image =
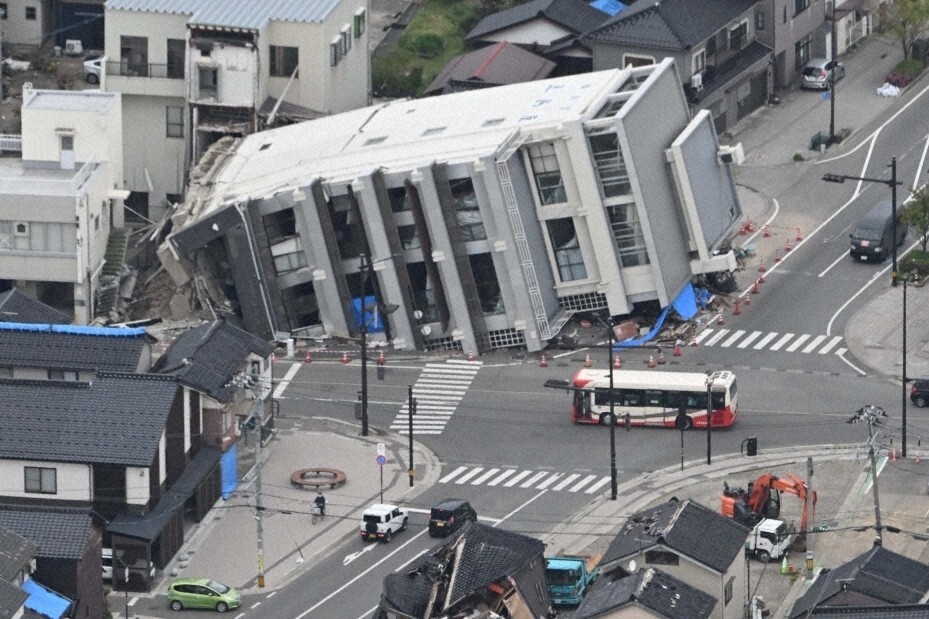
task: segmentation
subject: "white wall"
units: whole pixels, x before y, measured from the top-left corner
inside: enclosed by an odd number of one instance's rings
[[[92,500],[93,483],[91,466],[86,464],[34,461],[8,460],[0,460],[0,496],[39,499],[53,501],[79,501],[88,502]],[[52,468],[56,470],[57,486],[57,494],[25,493],[25,467],[31,467]]]
[[[125,188],[132,191],[149,192],[146,169],[155,190],[149,194],[149,205],[160,205],[166,193],[181,193],[185,174],[184,138],[167,138],[166,133],[167,129],[166,110],[169,105],[187,107],[184,98],[137,96],[123,96],[124,145],[124,164]]]
[[[0,24],[3,30],[2,39],[4,43],[16,45],[32,45],[37,46],[42,43],[42,22],[48,18],[44,13],[48,10],[48,2],[40,0],[6,0],[8,16]],[[25,19],[26,7],[34,7],[36,12],[36,19],[30,20]]]
[[[150,472],[147,467],[126,467],[125,475],[126,495],[126,502],[131,505],[144,505],[150,500],[150,489],[149,482]]]

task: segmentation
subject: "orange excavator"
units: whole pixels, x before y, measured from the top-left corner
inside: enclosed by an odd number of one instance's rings
[[[778,519],[780,514],[780,493],[784,492],[796,495],[803,503],[800,531],[805,533],[808,521],[807,504],[808,488],[806,482],[789,472],[783,478],[769,473],[765,473],[749,483],[747,489],[739,488],[732,488],[724,481],[721,514],[735,519],[746,526],[752,527],[764,518]],[[813,513],[815,514],[816,492],[812,492]]]

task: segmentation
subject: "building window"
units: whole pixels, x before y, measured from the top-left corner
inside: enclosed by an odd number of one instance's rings
[[[808,8],[810,4],[810,0],[794,0],[795,8],[794,14],[795,16],[802,12]]]
[[[270,75],[274,77],[290,77],[298,67],[299,61],[299,51],[297,47],[272,46],[270,48]]]
[[[76,251],[76,237],[73,224],[34,222],[22,222],[0,221],[0,250],[18,250],[54,252],[59,253]]]
[[[630,194],[631,188],[628,175],[619,146],[617,134],[611,132],[592,135],[588,138],[603,199]]]
[[[573,281],[586,278],[587,276],[582,254],[572,218],[564,218],[546,221],[550,240],[561,281]]]
[[[787,22],[787,7],[785,4],[782,8],[782,23],[786,24]]]
[[[405,186],[388,188],[388,196],[392,212],[397,213],[411,210],[411,203]]]
[[[166,137],[179,138],[184,138],[184,125],[183,116],[184,108],[181,106],[166,106]]]
[[[705,50],[702,49],[693,54],[692,59],[692,74],[695,75],[700,73],[705,70],[706,60],[706,55]]]
[[[732,599],[733,595],[734,577],[730,577],[726,582],[724,589],[724,606],[728,604]]]
[[[343,56],[346,55],[351,48],[352,41],[351,30],[351,25],[347,24],[342,27],[340,32],[341,42],[341,52]]]
[[[13,368],[9,366],[0,366],[0,378],[13,378]]]
[[[279,275],[307,266],[305,254],[301,249],[287,254],[279,255],[273,257],[276,273]]]
[[[273,245],[284,240],[297,236],[295,213],[293,208],[289,208],[266,215],[262,218],[269,244]]]
[[[218,93],[218,69],[215,67],[208,67],[198,66],[199,86],[199,98],[216,98]]]
[[[147,53],[148,41],[147,37],[125,36],[120,36],[120,75],[135,76],[148,76],[148,57]]]
[[[810,53],[812,42],[812,34],[810,34],[797,41],[795,44],[795,69],[800,70],[810,59]]]
[[[409,250],[421,248],[421,243],[418,237],[418,232],[415,225],[406,225],[397,227],[402,248],[405,250]]]
[[[55,468],[41,467],[30,467],[24,467],[24,482],[25,492],[30,493],[53,494],[57,494],[57,472]]]
[[[505,310],[501,290],[494,266],[491,254],[487,253],[472,254],[468,256],[483,314],[487,315],[504,314]]]
[[[167,39],[167,58],[166,77],[172,79],[184,79],[185,69],[186,45],[184,39]]]
[[[53,370],[49,369],[47,373],[48,373],[48,380],[71,381],[78,381],[77,371],[59,370]]]
[[[458,223],[461,230],[463,241],[485,240],[487,237],[473,184],[470,178],[451,180],[450,186]]]
[[[353,208],[348,193],[331,197],[328,204],[330,216],[341,258],[351,258],[360,256],[365,250],[366,244],[364,229],[358,209]]]
[[[7,19],[8,13],[7,3],[0,3],[0,19],[5,20]]]
[[[625,204],[608,206],[607,212],[610,222],[611,230],[618,256],[623,267],[628,267],[645,265],[650,263],[642,229],[634,203]]]
[[[330,42],[330,66],[335,67],[340,62],[342,55],[342,47],[341,36],[337,36]]]
[[[664,565],[679,565],[679,556],[673,552],[660,550],[646,551],[645,558],[647,564]]]
[[[357,10],[354,16],[353,23],[353,30],[355,38],[360,37],[366,31],[366,12],[363,8]]]
[[[37,19],[37,11],[36,7],[31,6],[27,6],[25,9],[25,19],[31,21]]]
[[[729,49],[737,51],[743,48],[748,42],[748,21],[742,21],[737,25],[729,29]]]
[[[528,146],[528,151],[541,205],[547,205],[567,202],[566,194],[553,142]]]
[[[765,26],[765,15],[763,9],[758,9],[755,14],[755,29],[759,31],[764,30]]]
[[[623,68],[647,66],[655,64],[655,58],[650,56],[643,56],[631,54],[623,54]]]
[[[285,310],[292,329],[320,324],[321,320],[314,287],[311,281],[281,290],[281,294]]]

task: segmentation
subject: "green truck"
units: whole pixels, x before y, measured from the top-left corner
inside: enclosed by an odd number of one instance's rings
[[[600,554],[591,556],[561,556],[545,557],[546,565],[545,572],[551,603],[559,605],[579,605],[583,598],[587,589],[597,578],[600,574],[599,562]]]

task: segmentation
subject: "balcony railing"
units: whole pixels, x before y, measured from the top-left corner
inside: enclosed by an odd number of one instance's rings
[[[143,77],[169,79],[184,79],[184,69],[183,65],[173,64],[143,63],[130,63],[127,61],[107,61],[107,74],[134,77]]]
[[[22,152],[22,135],[0,134],[0,153],[11,151]]]

